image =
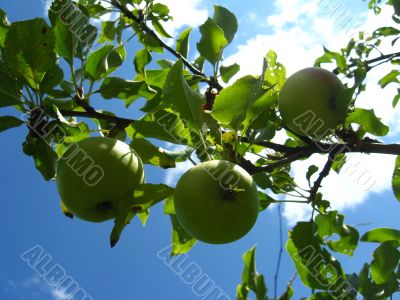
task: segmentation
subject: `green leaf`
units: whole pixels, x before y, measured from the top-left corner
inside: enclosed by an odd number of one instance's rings
[[[40,171],[44,179],[48,181],[55,178],[56,171],[56,167],[58,156],[51,146],[43,139],[39,138],[34,138],[29,135],[23,145],[23,149],[24,153],[30,156],[33,156],[36,168]]]
[[[107,59],[110,54],[115,47],[112,45],[106,45],[92,52],[89,56],[85,66],[85,72],[86,74],[92,82],[96,81],[100,79],[106,75],[108,70],[108,64]]]
[[[62,57],[70,64],[72,63],[72,60],[76,52],[77,42],[74,36],[70,30],[61,20],[57,18],[55,24],[54,28],[55,40],[55,51],[58,55]]]
[[[197,240],[190,236],[182,227],[179,223],[175,214],[170,214],[170,217],[172,225],[172,240],[171,242],[172,246],[171,255],[177,255],[182,254],[187,252],[194,246],[197,241]]]
[[[242,283],[250,289],[255,290],[256,285],[255,278],[256,274],[257,274],[255,262],[255,256],[256,246],[253,246],[253,247],[244,253],[243,258],[244,264],[244,268],[242,272]]]
[[[21,125],[25,122],[20,119],[12,116],[0,116],[0,132],[5,131],[5,130],[20,126]]]
[[[294,263],[300,278],[305,286],[315,289],[320,289],[325,290],[328,288],[334,290],[341,286],[346,277],[338,261],[333,257],[329,253],[326,249],[321,247],[320,241],[316,235],[318,229],[316,224],[311,222],[299,222],[293,229],[287,242],[286,248]]]
[[[164,184],[144,184],[139,185],[134,192],[134,205],[141,205],[142,209],[146,209],[158,203],[172,195],[174,193],[174,189]]]
[[[226,39],[228,43],[231,43],[234,37],[236,32],[237,32],[238,26],[237,20],[235,15],[227,9],[221,6],[214,5],[214,13],[213,20],[223,31]]]
[[[361,125],[365,131],[377,136],[386,136],[390,129],[379,120],[381,119],[377,117],[374,112],[373,109],[369,110],[364,109],[360,108],[356,108],[353,112],[349,114],[346,120],[346,124],[355,123]]]
[[[256,300],[268,300],[267,293],[268,292],[264,277],[262,274],[257,274],[256,277],[256,288],[255,292],[256,296]]]
[[[98,18],[108,12],[108,11],[105,7],[100,4],[87,4],[89,5],[85,5],[85,7],[87,11],[89,16],[91,17]]]
[[[164,184],[145,184],[143,183],[136,187],[133,195],[130,194],[126,195],[126,199],[120,202],[121,206],[119,207],[114,226],[111,233],[110,238],[111,247],[114,247],[118,241],[123,230],[133,217],[138,214],[144,226],[149,216],[149,208],[154,205],[173,194],[174,189]]]
[[[358,290],[360,294],[364,296],[364,299],[371,299],[384,300],[388,299],[383,295],[383,290],[381,287],[377,286],[370,276],[370,266],[366,263],[363,267],[358,277],[359,278],[358,283],[359,285]]]
[[[278,62],[277,57],[278,57],[276,52],[270,49],[264,58],[263,71],[264,86],[268,88],[274,88],[274,90],[279,91],[283,86],[286,79],[286,68],[282,64]]]
[[[164,205],[164,209],[163,210],[164,214],[175,214],[174,202],[173,197],[168,197],[165,201]]]
[[[397,104],[400,100],[400,89],[396,90],[398,91],[398,94],[394,96],[394,98],[392,102],[392,106],[394,109],[397,105]]]
[[[183,64],[181,60],[178,60],[171,69],[166,80],[163,91],[165,98],[164,103],[172,107],[177,112],[179,112],[181,119],[190,124],[194,129],[200,129],[203,123],[202,116],[203,113],[202,108],[202,102],[199,94],[190,88],[183,75]]]
[[[277,94],[271,90],[269,90],[260,97],[253,102],[248,109],[243,125],[246,132],[250,129],[255,130],[255,139],[261,138],[261,135],[257,136],[258,132],[263,133],[263,136],[270,139],[274,137],[278,129],[279,131],[280,122],[277,116],[275,105],[278,99]],[[259,90],[260,93],[263,90]],[[269,120],[266,123],[265,120]]]
[[[334,161],[332,167],[332,168],[335,172],[339,174],[340,171],[346,162],[346,155],[344,153],[340,153],[335,156]]]
[[[398,83],[400,82],[398,78],[400,74],[400,71],[396,70],[392,70],[392,71],[379,80],[378,84],[379,83],[381,87],[381,88],[385,88],[388,84],[393,83]]]
[[[287,288],[284,293],[280,296],[279,296],[277,300],[290,300],[292,297],[294,293],[294,291],[293,287],[289,284],[288,283]]]
[[[133,139],[146,137],[147,138],[155,138],[164,141],[170,142],[176,144],[192,145],[191,139],[190,132],[185,126],[182,121],[178,116],[165,110],[161,110],[154,113],[148,114],[141,119],[131,124],[126,130],[127,134]]]
[[[20,99],[22,94],[21,90],[23,85],[13,77],[6,69],[1,60],[0,61],[0,107],[4,107],[9,106],[20,104],[22,103]]]
[[[55,39],[53,31],[46,23],[44,19],[36,19],[12,23],[4,45],[4,53],[9,69],[16,77],[25,79],[32,88],[36,90],[43,79],[46,73],[55,62],[55,55],[54,51],[55,43]]]
[[[376,228],[367,232],[361,237],[361,241],[366,242],[371,242],[382,243],[388,241],[397,241],[400,245],[400,231],[395,229],[387,228]]]
[[[394,271],[398,265],[400,257],[400,253],[398,249],[399,245],[398,241],[385,241],[377,248],[375,250],[373,254],[373,259],[371,263],[371,275],[376,284],[383,284],[387,282],[390,277],[394,274]]]
[[[101,33],[99,39],[99,43],[103,43],[108,41],[110,42],[114,41],[116,34],[115,22],[113,21],[104,21],[100,24],[102,24],[102,28]]]
[[[233,65],[227,66],[221,66],[220,69],[221,79],[222,77],[223,82],[228,83],[231,78],[240,70],[240,66],[238,64],[234,63]]]
[[[392,0],[392,4],[394,8],[395,14],[398,16],[400,16],[400,0]]]
[[[319,214],[315,220],[318,226],[318,234],[321,239],[325,239],[335,234],[339,235],[340,239],[333,241],[334,240],[329,240],[325,242],[329,247],[333,251],[345,254],[352,256],[354,251],[357,247],[358,243],[359,235],[358,231],[353,227],[343,223],[344,215],[338,214],[335,210],[323,215]]]
[[[243,256],[244,266],[242,273],[242,283],[238,285],[237,290],[237,299],[247,299],[248,291],[251,290],[256,294],[256,300],[268,300],[267,293],[267,289],[263,275],[257,273],[256,268],[255,258],[255,254],[256,246],[253,246],[250,250],[246,251]]]
[[[209,18],[204,24],[200,26],[200,31],[202,36],[200,41],[197,45],[197,48],[201,56],[208,60],[213,66],[221,59],[223,50],[228,43],[227,38],[226,40],[224,32],[215,22],[215,21]]]
[[[153,86],[162,89],[165,84],[165,82],[169,73],[169,69],[165,69],[163,70],[146,70],[145,73],[146,82],[151,86]]]
[[[4,43],[9,29],[10,25],[9,21],[8,21],[6,12],[0,8],[0,46],[1,48],[4,47]]]
[[[320,57],[314,62],[314,66],[321,67],[322,62],[323,63],[328,63],[335,62],[337,66],[340,70],[347,70],[347,66],[346,59],[343,55],[337,52],[333,52],[324,47],[324,55]]]
[[[400,156],[397,156],[396,158],[395,165],[392,177],[392,188],[393,192],[399,202],[400,200]]]
[[[309,186],[311,186],[310,180],[312,175],[316,173],[318,171],[318,167],[314,165],[310,165],[306,174],[306,178],[308,182]]]
[[[151,62],[152,58],[151,53],[146,49],[140,49],[142,50],[138,50],[134,59],[134,63],[135,69],[138,74],[145,74],[145,72],[144,70],[146,66],[147,65]]]
[[[58,64],[54,64],[46,73],[40,85],[40,91],[41,93],[45,93],[54,89],[57,85],[61,83],[64,77],[64,75],[63,71],[59,66]]]
[[[155,29],[157,33],[161,35],[162,37],[167,38],[173,38],[165,29],[162,25],[158,20],[152,20],[151,22]]]
[[[65,0],[61,2],[59,1],[53,1],[48,13],[49,18],[53,27],[58,26],[56,22],[60,22],[65,25],[62,29],[60,26],[60,33],[59,38],[63,39],[63,46],[65,51],[69,52],[72,56],[81,57],[85,55],[87,49],[92,45],[96,38],[97,34],[97,27],[90,24],[90,19],[88,16],[88,10],[83,6],[69,0]]]
[[[238,130],[246,117],[246,113],[250,105],[263,94],[264,91],[261,88],[260,80],[253,76],[249,75],[239,79],[232,85],[222,90],[216,97],[212,112],[212,116],[224,126],[228,126],[233,129]]]
[[[187,58],[188,57],[189,49],[189,37],[192,30],[192,28],[190,27],[186,29],[180,34],[176,43],[176,51],[181,54],[184,58]]]
[[[165,153],[163,149],[154,145],[145,139],[136,139],[131,143],[131,147],[137,152],[139,156],[145,164],[151,164],[165,169],[170,168],[176,167],[175,160],[168,156],[170,155]]]
[[[125,194],[123,199],[119,200],[113,227],[110,236],[110,245],[112,249],[118,242],[123,231],[133,218],[136,215],[137,211],[133,209],[135,207],[133,203],[134,198],[130,191],[129,193]]]
[[[259,212],[260,211],[262,211],[266,209],[271,203],[275,203],[276,201],[271,197],[266,194],[259,191],[258,193],[260,204]]]
[[[122,45],[117,47],[111,51],[107,58],[108,70],[107,68],[106,74],[108,75],[110,74],[119,68],[123,63],[125,59],[126,55],[125,47]]]
[[[133,101],[142,96],[145,97],[151,97],[155,91],[152,91],[144,81],[135,81],[125,80],[121,78],[115,77],[108,77],[104,79],[104,80],[100,88],[100,92],[103,98],[108,99],[116,98],[121,99],[125,101],[127,105],[132,103]]]
[[[164,20],[168,20],[170,18],[166,18],[170,15],[169,14],[170,11],[168,6],[164,4],[158,3],[156,3],[151,6],[151,11],[153,14],[157,14],[160,19]]]
[[[238,284],[237,288],[236,289],[236,299],[239,300],[248,300],[248,295],[249,291],[246,286],[247,285],[242,284]]]

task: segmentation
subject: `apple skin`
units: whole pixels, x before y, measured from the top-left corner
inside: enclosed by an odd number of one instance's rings
[[[279,110],[284,123],[290,130],[297,134],[311,137],[315,139],[319,140],[325,137],[342,122],[343,122],[346,116],[349,104],[345,98],[338,96],[345,88],[341,81],[333,73],[321,68],[312,67],[303,69],[295,73],[286,80],[280,92],[278,103]]]
[[[94,222],[100,222],[116,217],[120,201],[126,201],[132,195],[135,188],[144,181],[143,163],[135,151],[126,144],[118,140],[106,137],[91,137],[71,145],[59,162],[57,170],[56,182],[59,194],[64,205],[75,215],[84,220]],[[82,159],[80,164],[78,159]]]
[[[217,244],[229,243],[239,239],[245,235],[253,226],[257,219],[259,208],[259,202],[257,189],[255,183],[250,175],[241,167],[231,162],[222,160],[214,160],[201,163],[188,170],[180,179],[177,184],[174,196],[174,202],[176,215],[179,222],[184,229],[193,237],[206,243]],[[229,190],[229,181],[233,184],[232,188],[240,190],[236,191]],[[229,178],[236,178],[230,181]]]

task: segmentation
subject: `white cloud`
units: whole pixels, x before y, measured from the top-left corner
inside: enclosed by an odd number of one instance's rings
[[[360,154],[349,154],[347,157],[347,162],[339,174],[333,171],[324,180],[320,190],[324,196],[324,199],[329,200],[332,208],[342,211],[344,209],[353,208],[365,201],[370,196],[382,192],[390,187],[392,173],[395,157],[388,155],[370,154],[372,155]],[[293,174],[298,184],[302,187],[307,187],[308,185],[305,175],[309,166],[313,164],[318,166],[321,171],[328,157],[316,154],[305,161],[299,161],[292,164]],[[306,220],[310,217],[311,209],[309,205],[287,203],[284,207],[283,214],[287,220],[289,225],[293,225],[300,220]],[[310,179],[312,184],[320,172],[318,172]]]
[[[372,12],[355,14],[351,8],[347,6],[347,2],[343,2],[335,9],[328,5],[331,1],[319,0],[311,1],[289,0],[278,0],[274,2],[276,13],[266,18],[272,32],[268,34],[259,34],[238,46],[238,51],[226,59],[224,64],[240,63],[241,68],[240,72],[235,78],[248,74],[260,74],[264,55],[271,49],[275,50],[278,55],[278,60],[286,66],[288,76],[297,70],[313,65],[314,60],[323,53],[322,45],[332,50],[336,51],[345,46],[350,38],[355,34],[356,30],[362,30],[369,33],[379,26],[387,26],[392,12],[391,8],[383,9],[381,16],[375,16]],[[391,185],[391,177],[395,157],[387,155],[371,155],[353,154],[348,156],[348,163],[339,175],[333,172],[324,181],[321,190],[326,198],[331,202],[333,208],[341,210],[359,205],[371,195],[389,189]],[[396,90],[390,86],[383,91],[376,83],[384,75],[390,71],[390,66],[376,69],[369,73],[367,81],[367,92],[360,97],[357,106],[365,108],[374,108],[377,115],[387,124],[393,127],[392,138],[400,131],[400,117],[399,110],[393,110],[391,103]],[[296,162],[292,165],[293,175],[302,188],[307,186],[305,175],[309,165],[316,164],[322,169],[327,156],[315,155],[306,161]],[[309,218],[311,210],[309,205],[294,204],[290,203],[284,206],[284,215],[291,226],[298,221]],[[391,52],[390,45],[382,45],[384,51]],[[375,183],[366,190],[366,185]],[[282,134],[277,136],[282,142]]]
[[[70,299],[71,295],[64,290],[54,289],[51,290],[51,295],[53,296],[54,300],[63,300]]]
[[[50,8],[51,4],[53,0],[42,0],[42,1],[44,4],[44,15],[46,16],[48,15],[48,11]]]
[[[11,280],[13,288],[23,294],[28,298],[33,298],[33,295],[46,295],[46,298],[49,299],[49,295],[51,300],[71,300],[72,295],[63,290],[56,287],[51,287],[44,282],[40,277],[35,274],[20,283],[12,282]]]
[[[170,34],[174,36],[177,30],[184,26],[197,26],[203,23],[207,19],[208,15],[207,10],[201,7],[202,0],[161,0],[160,2],[168,6],[170,10],[173,20],[165,24],[165,28]]]

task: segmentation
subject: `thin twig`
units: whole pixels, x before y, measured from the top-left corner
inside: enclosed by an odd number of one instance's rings
[[[130,19],[139,25],[141,30],[148,34],[152,37],[157,41],[159,45],[165,49],[177,58],[181,60],[186,67],[194,74],[203,77],[205,82],[207,82],[211,87],[215,88],[220,91],[223,89],[223,88],[214,77],[214,79],[209,79],[204,73],[199,70],[193,65],[182,55],[176,51],[161,39],[152,29],[148,27],[145,21],[140,19],[131,12],[127,7],[122,4],[117,0],[111,0],[112,4],[121,11],[124,16]]]
[[[300,151],[298,152],[293,154],[281,160],[266,166],[257,167],[253,167],[255,168],[249,172],[253,174],[261,172],[265,172],[269,173],[278,168],[289,164],[300,159],[305,158],[311,155],[313,153],[309,151]]]
[[[333,152],[329,153],[328,159],[324,167],[320,173],[317,179],[314,183],[310,191],[309,197],[308,199],[311,204],[313,209],[311,215],[310,222],[313,222],[315,211],[317,210],[315,201],[318,191],[321,186],[323,179],[328,176],[334,162],[335,154],[336,156],[337,152]]]
[[[390,60],[397,57],[400,57],[400,52],[395,52],[397,53],[394,53],[383,55],[377,57],[363,62],[361,61],[364,66],[367,67],[374,63],[387,60]],[[360,61],[356,61],[354,62],[349,64],[348,67],[349,69],[354,67],[358,66],[358,65]],[[338,72],[338,68],[337,68],[333,70],[333,73]],[[375,66],[369,67],[371,68],[372,68],[378,65],[373,65]]]
[[[283,250],[283,229],[282,224],[281,205],[283,204],[278,204],[278,210],[279,230],[279,251],[278,256],[276,269],[274,279],[274,299],[277,299],[277,288],[279,275],[281,262]]]
[[[128,125],[136,121],[136,120],[118,117],[104,114],[100,113],[96,111],[91,112],[83,111],[59,110],[63,116],[71,116],[84,117],[95,118],[101,120],[103,120],[116,123],[123,123]]]

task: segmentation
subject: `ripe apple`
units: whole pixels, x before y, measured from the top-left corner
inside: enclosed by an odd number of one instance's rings
[[[313,138],[319,140],[325,137],[345,119],[349,105],[348,100],[344,97],[337,97],[345,88],[339,79],[332,73],[321,68],[312,67],[303,69],[295,73],[286,80],[280,92],[278,103],[281,116],[285,125],[296,134],[308,136]]]
[[[214,160],[201,163],[188,170],[180,179],[177,184],[174,196],[174,202],[176,215],[179,222],[184,229],[193,237],[204,242],[215,244],[219,244],[232,242],[244,236],[252,227],[256,221],[258,215],[259,203],[257,188],[251,176],[241,167],[231,162],[222,160]]]
[[[95,222],[101,222],[115,217],[118,211],[121,201],[130,201],[134,190],[138,185],[144,181],[143,163],[135,151],[126,144],[118,140],[106,137],[90,137],[71,145],[60,160],[57,170],[56,182],[59,194],[64,205],[78,217],[84,220]]]

